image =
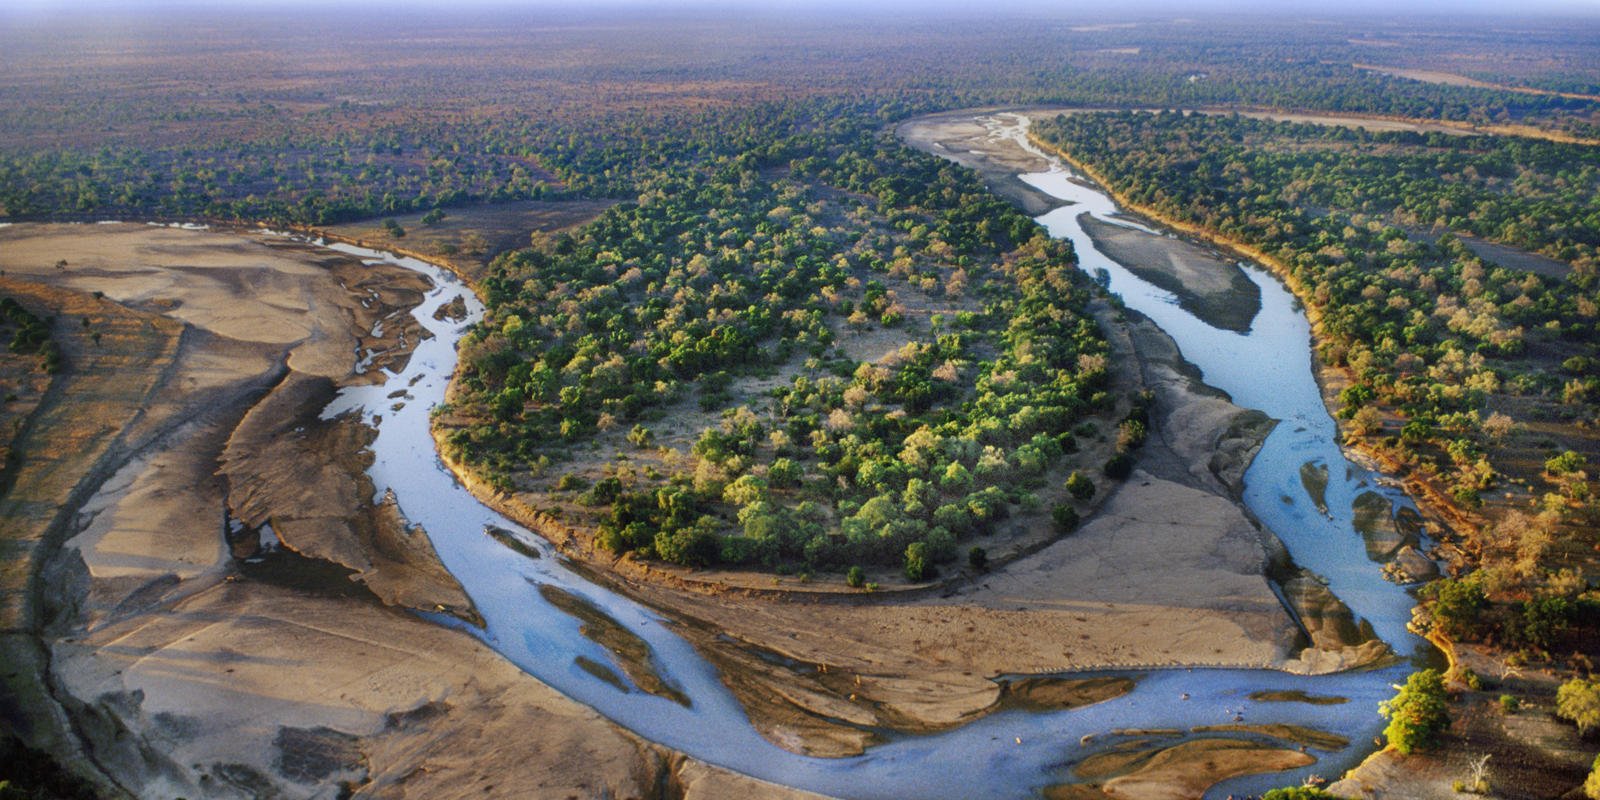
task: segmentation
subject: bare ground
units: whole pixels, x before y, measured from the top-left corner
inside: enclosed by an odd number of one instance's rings
[[[0,232],[7,294],[25,294],[54,313],[67,365],[16,441],[21,463],[4,503],[5,679],[0,708],[8,733],[57,756],[73,771],[91,776],[107,796],[321,797],[346,784],[372,797],[689,796],[800,796],[682,758],[633,736],[521,672],[475,640],[395,607],[451,609],[471,619],[470,603],[435,559],[424,535],[405,527],[390,506],[368,504],[364,430],[347,422],[318,422],[315,415],[337,385],[371,379],[355,371],[357,350],[404,359],[417,334],[400,317],[423,287],[414,274],[253,236],[109,224],[105,226],[17,226]],[[259,556],[250,526],[271,522],[286,550]],[[247,537],[224,537],[225,512],[247,524]]]

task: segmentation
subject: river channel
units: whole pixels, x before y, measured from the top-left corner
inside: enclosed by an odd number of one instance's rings
[[[403,371],[376,385],[346,389],[323,414],[358,413],[377,428],[371,474],[378,494],[393,490],[407,519],[424,527],[443,562],[471,596],[486,623],[480,630],[440,614],[431,618],[476,636],[530,674],[643,737],[703,760],[779,784],[844,798],[1028,797],[1069,779],[1072,763],[1132,738],[1111,730],[1189,728],[1237,723],[1302,725],[1346,736],[1352,744],[1338,751],[1311,750],[1318,763],[1300,770],[1228,780],[1207,793],[1220,798],[1299,782],[1310,773],[1334,778],[1369,753],[1382,724],[1376,707],[1409,670],[1408,666],[1322,676],[1299,676],[1269,670],[1175,669],[1128,671],[1137,688],[1117,699],[1066,712],[1003,711],[933,736],[895,735],[859,756],[837,760],[791,754],[761,738],[716,672],[659,614],[566,568],[548,544],[479,502],[442,466],[429,431],[430,409],[441,402],[456,363],[456,343],[484,310],[467,286],[434,264],[332,242],[331,249],[424,272],[436,286],[412,313],[434,336],[420,343]],[[1142,280],[1098,251],[1077,220],[1084,213],[1121,225],[1112,200],[1059,166],[1021,179],[1071,204],[1038,218],[1053,236],[1072,240],[1082,270],[1107,276],[1111,290],[1170,334],[1207,383],[1228,393],[1235,403],[1281,420],[1246,475],[1245,502],[1257,519],[1283,541],[1298,564],[1315,572],[1398,653],[1411,654],[1420,642],[1404,629],[1413,601],[1403,589],[1384,580],[1354,528],[1352,506],[1357,496],[1372,491],[1401,507],[1410,501],[1344,456],[1311,371],[1309,325],[1292,294],[1270,274],[1246,264],[1243,269],[1261,289],[1262,309],[1246,335],[1212,328],[1179,307],[1174,296]],[[546,584],[580,596],[649,643],[658,674],[688,699],[687,706],[598,676],[580,663],[615,664],[611,652],[580,634],[581,621],[549,603],[538,588]],[[1266,689],[1348,697],[1339,705],[1252,701],[1248,695]],[[1301,482],[1301,467],[1309,462],[1329,468],[1324,512]],[[989,121],[993,135],[1025,142],[1025,119],[1000,116]],[[543,557],[523,555],[484,534],[489,525],[509,530]],[[465,320],[434,319],[434,311],[460,294],[468,302]]]

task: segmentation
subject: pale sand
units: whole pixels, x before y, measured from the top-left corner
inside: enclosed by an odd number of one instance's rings
[[[110,788],[146,797],[330,797],[344,781],[373,797],[479,797],[654,796],[666,785],[688,797],[806,796],[721,771],[642,741],[523,673],[470,637],[381,604],[334,572],[280,569],[299,589],[240,574],[222,539],[223,511],[284,524],[285,540],[311,555],[348,563],[374,592],[391,602],[422,608],[466,601],[419,535],[399,540],[393,514],[350,500],[365,492],[359,429],[343,423],[316,424],[315,413],[337,382],[365,380],[352,372],[357,345],[405,357],[407,327],[396,320],[422,286],[414,274],[241,235],[109,226],[15,226],[0,233],[0,263],[8,294],[25,290],[59,314],[56,330],[69,366],[22,439],[23,461],[16,490],[5,497],[7,687],[0,704],[10,730]],[[216,474],[225,449],[237,451],[226,476]],[[202,269],[162,270],[161,259]],[[385,338],[369,332],[385,319]]]

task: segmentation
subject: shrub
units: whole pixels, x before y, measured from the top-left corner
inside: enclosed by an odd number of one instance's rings
[[[1093,496],[1095,489],[1093,482],[1077,471],[1073,471],[1066,480],[1065,487],[1074,498],[1081,501],[1086,500]]]
[[[859,566],[851,566],[846,574],[846,581],[847,585],[853,588],[862,588],[865,584],[865,574],[863,569]]]
[[[803,476],[803,468],[791,459],[787,458],[776,458],[769,467],[767,477],[770,486],[774,488],[791,488],[799,485]]]
[[[974,546],[969,550],[968,557],[968,562],[971,567],[981,570],[986,568],[987,564],[987,554],[985,549],[978,546]]]
[[[1600,681],[1575,678],[1558,687],[1556,713],[1558,717],[1572,722],[1577,725],[1581,735],[1585,735],[1600,726]]]
[[[1065,534],[1073,532],[1080,523],[1079,515],[1070,505],[1058,504],[1052,508],[1052,518],[1057,534]]]
[[[1583,456],[1573,451],[1569,450],[1549,459],[1545,463],[1545,469],[1548,474],[1558,476],[1584,469],[1586,461]]]
[[[646,448],[652,445],[654,441],[654,432],[649,428],[642,425],[635,425],[627,435],[627,440],[638,448]]]
[[[1512,714],[1517,712],[1520,707],[1520,702],[1518,698],[1512,695],[1506,694],[1501,694],[1498,701],[1503,712],[1507,714]]]
[[[913,582],[920,582],[932,576],[932,567],[926,552],[926,545],[921,541],[911,543],[906,549],[904,564],[904,573],[907,579]]]
[[[1306,786],[1272,789],[1261,796],[1260,800],[1346,800],[1341,796],[1333,794],[1321,788]]]
[[[1475,638],[1482,613],[1488,604],[1480,575],[1457,579],[1441,579],[1424,587],[1421,592],[1423,598],[1432,602],[1426,606],[1430,614],[1433,627],[1448,638],[1458,641]]]
[[[1380,713],[1391,720],[1383,732],[1390,746],[1405,756],[1418,749],[1428,746],[1449,723],[1444,683],[1438,670],[1429,669],[1412,674],[1394,698],[1380,705]]]
[[[1583,785],[1583,789],[1586,796],[1592,800],[1600,800],[1600,755],[1597,755],[1593,763],[1591,771]]]
[[[1106,476],[1115,480],[1124,480],[1131,476],[1134,464],[1132,456],[1124,452],[1119,452],[1105,463],[1103,471]]]

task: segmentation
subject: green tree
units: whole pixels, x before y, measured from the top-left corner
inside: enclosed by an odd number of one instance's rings
[[[919,541],[909,545],[905,552],[904,572],[907,579],[913,582],[919,582],[931,576],[931,566],[926,551],[926,545]]]
[[[1572,722],[1577,725],[1580,734],[1585,735],[1600,726],[1600,681],[1574,678],[1558,688],[1556,712],[1558,717]]]
[[[1583,789],[1586,796],[1592,800],[1600,800],[1600,755],[1597,755],[1593,763],[1592,768],[1583,785]]]
[[[1458,641],[1475,638],[1483,610],[1489,605],[1479,576],[1473,575],[1459,579],[1441,579],[1424,587],[1420,593],[1425,600],[1431,601],[1427,606],[1434,628],[1450,639]]]
[[[1381,704],[1379,712],[1390,720],[1384,732],[1390,747],[1404,755],[1410,755],[1416,750],[1430,745],[1439,733],[1449,725],[1449,718],[1442,676],[1437,670],[1427,669],[1411,675],[1394,698]]]

